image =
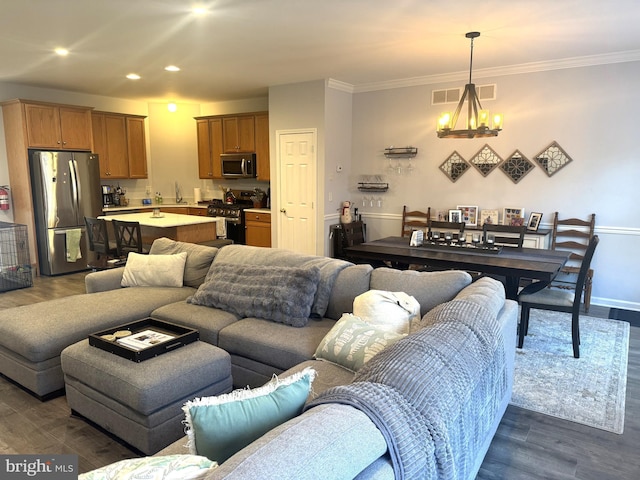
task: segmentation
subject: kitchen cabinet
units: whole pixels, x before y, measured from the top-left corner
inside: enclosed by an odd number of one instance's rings
[[[242,116],[237,116],[223,117],[223,123],[222,127],[223,133],[223,147],[224,153],[255,152],[255,115],[244,115]]]
[[[106,112],[92,112],[92,127],[94,148],[93,152],[99,154],[101,178],[113,179],[126,178],[147,178],[146,144],[144,126],[145,117]]]
[[[271,247],[271,216],[270,212],[260,212],[248,209],[244,211],[245,218],[246,238],[246,245],[265,247]]]
[[[270,165],[269,134],[269,122],[268,113],[255,114],[255,149],[257,161],[257,180],[268,181],[270,180]]]
[[[207,216],[207,208],[200,208],[190,207],[192,208],[188,208],[188,214],[191,215],[203,216]]]
[[[222,118],[197,119],[198,164],[199,178],[203,179],[222,179],[220,156],[222,152]]]
[[[140,179],[147,178],[147,169],[146,146],[144,121],[145,117],[135,116],[126,116],[127,136],[127,142],[129,165],[129,178],[136,179]]]
[[[210,179],[223,179],[221,169],[220,154],[225,153],[248,152],[255,152],[258,165],[257,179],[266,181],[270,180],[269,143],[269,133],[268,112],[258,112],[249,114],[227,115],[196,117],[199,178]]]
[[[27,140],[29,147],[42,149],[49,148],[59,150],[80,150],[91,151],[92,147],[91,122],[91,108],[39,103],[23,102],[24,112],[24,119],[27,135]]]

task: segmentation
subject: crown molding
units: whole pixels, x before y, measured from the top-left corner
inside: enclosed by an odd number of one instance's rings
[[[631,51],[619,52],[606,54],[576,57],[547,61],[527,63],[509,66],[473,70],[474,79],[499,76],[523,74],[574,68],[580,68],[601,65],[632,62],[640,61],[640,49]],[[351,85],[351,93],[359,93],[398,88],[464,81],[468,78],[468,71],[458,72],[400,79],[381,82],[375,82],[356,85]],[[343,82],[339,82],[344,86],[349,85]]]

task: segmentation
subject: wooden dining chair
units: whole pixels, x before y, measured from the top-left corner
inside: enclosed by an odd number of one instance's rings
[[[402,226],[401,237],[411,237],[413,230],[422,230],[426,232],[428,227],[428,223],[430,219],[430,206],[425,213],[418,210],[408,211],[406,205],[403,206],[402,221]]]
[[[84,218],[89,249],[97,254],[98,259],[103,257],[110,258],[114,258],[117,253],[117,244],[109,240],[107,225],[105,220],[92,217],[85,217]]]
[[[129,252],[142,253],[148,253],[143,245],[141,232],[141,228],[139,222],[131,221],[122,221],[113,219],[112,222],[116,240],[118,258],[125,258]]]
[[[506,246],[513,248],[522,248],[526,229],[526,226],[501,225],[484,223],[483,228],[483,232],[484,242],[486,243],[489,235],[493,235],[494,241],[496,245]]]
[[[567,264],[562,269],[559,275],[553,283],[554,287],[569,290],[574,290],[576,285],[575,279],[579,272],[589,241],[595,233],[595,214],[591,214],[587,220],[583,220],[575,218],[563,219],[558,219],[558,211],[554,215],[551,244],[551,249],[570,251],[571,255]],[[589,311],[594,271],[591,267],[587,273],[583,290],[580,294],[581,297],[584,293],[584,306],[585,312]]]
[[[546,288],[546,282],[535,282],[525,287],[520,293],[518,297],[521,309],[518,337],[518,349],[523,347],[524,338],[528,333],[530,310],[535,309],[547,310],[572,313],[572,340],[574,357],[579,358],[580,333],[579,322],[581,294],[595,250],[599,242],[598,236],[594,235],[590,241],[580,267],[576,284],[576,289],[574,293],[564,290]]]

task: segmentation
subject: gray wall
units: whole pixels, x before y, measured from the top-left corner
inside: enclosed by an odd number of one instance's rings
[[[488,78],[476,80],[475,84],[498,83],[497,100],[483,103],[484,108],[504,113],[505,119],[504,130],[495,138],[464,140],[437,139],[435,131],[436,120],[442,108],[430,106],[431,89],[459,87],[465,82],[401,88],[353,94],[353,148],[350,189],[351,199],[360,204],[363,196],[356,189],[358,175],[383,173],[390,184],[390,190],[383,197],[383,208],[361,207],[371,239],[398,234],[402,208],[405,204],[412,209],[449,209],[459,205],[476,205],[480,208],[524,207],[527,215],[533,211],[543,213],[542,228],[546,227],[556,209],[564,217],[583,217],[596,212],[596,227],[601,239],[594,261],[595,274],[592,303],[640,310],[640,285],[635,276],[640,269],[640,218],[636,206],[640,201],[638,182],[640,178],[640,145],[635,111],[640,104],[640,93],[636,86],[640,71],[640,63],[636,62]],[[456,183],[452,183],[437,167],[455,150],[468,161],[487,143],[504,159],[518,149],[530,160],[555,139],[574,161],[550,178],[538,166],[516,185],[501,171],[495,170],[485,178],[472,167]],[[419,147],[412,175],[390,174],[382,150],[389,145]]]

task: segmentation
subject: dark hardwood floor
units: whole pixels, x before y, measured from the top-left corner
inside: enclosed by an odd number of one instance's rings
[[[587,480],[624,479],[640,479],[640,365],[640,327],[631,326],[624,433],[619,435],[561,420],[510,406],[502,421],[477,478],[482,480],[497,479],[521,480],[538,479],[576,479]],[[5,378],[0,377],[0,454],[23,453],[78,453],[80,471],[84,472],[124,458],[136,457],[137,453],[103,431],[82,419],[71,417],[64,396],[43,403]],[[84,292],[84,273],[56,277],[37,277],[32,288],[0,293],[0,309]],[[606,317],[609,310],[593,306],[588,315]]]

